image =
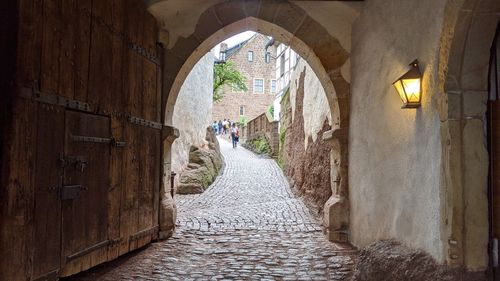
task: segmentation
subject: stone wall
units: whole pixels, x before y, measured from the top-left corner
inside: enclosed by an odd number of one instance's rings
[[[440,117],[440,106],[456,106],[443,101],[444,95],[441,83],[443,75],[439,68],[447,70],[446,61],[440,61],[440,55],[448,51],[449,46],[441,45],[441,37],[453,37],[453,32],[443,33],[445,14],[446,1],[423,0],[418,2],[409,0],[392,1],[390,6],[383,0],[366,1],[364,9],[354,26],[352,39],[351,108],[349,143],[349,167],[351,240],[356,246],[363,247],[379,239],[396,239],[411,247],[422,249],[429,253],[440,262],[459,265],[466,254],[470,260],[464,264],[471,270],[483,270],[487,265],[487,213],[486,181],[487,170],[478,163],[476,167],[480,170],[466,188],[475,200],[466,206],[449,204],[449,198],[456,198],[461,202],[469,202],[461,197],[460,185],[450,181],[443,172],[450,167],[444,161],[450,157],[454,157],[451,169],[460,164],[459,154],[450,156],[449,146],[456,144],[446,140],[448,132],[442,128]],[[401,109],[401,101],[391,83],[408,69],[408,64],[415,59],[420,60],[423,74],[423,91],[422,106],[417,109]],[[474,132],[474,151],[470,161],[485,159],[483,121],[475,120],[479,125]],[[464,208],[473,221],[467,226],[462,225]],[[465,245],[469,248],[465,251],[448,250],[448,243],[451,247]],[[454,224],[461,225],[453,235],[444,230]],[[464,233],[474,233],[474,238],[466,242],[461,238]],[[457,124],[457,129],[464,125]]]
[[[274,157],[278,156],[279,148],[279,122],[273,120],[273,116],[266,112],[251,120],[247,124],[241,128],[240,140],[242,143],[247,142],[247,143],[260,137],[265,137],[269,145],[270,150],[269,154]],[[251,145],[249,149],[252,149]]]
[[[331,129],[331,116],[324,90],[308,63],[301,59],[292,73],[289,91],[284,95],[281,104],[282,110],[280,134],[281,146],[279,160],[294,191],[305,199],[309,206],[315,210],[318,215],[322,213],[324,205],[332,193],[330,179],[330,156],[331,144],[321,138],[322,134]]]
[[[483,270],[487,265],[488,220],[487,177],[488,156],[485,144],[484,113],[486,109],[484,93],[487,89],[488,54],[499,16],[500,4],[499,0],[413,0],[328,1],[215,1],[193,7],[180,0],[163,1],[151,0],[151,11],[160,19],[170,41],[166,56],[173,64],[166,74],[166,88],[171,91],[167,101],[166,119],[168,123],[179,85],[187,69],[209,48],[225,38],[245,30],[259,30],[293,47],[315,70],[326,91],[331,110],[333,131],[329,131],[333,144],[331,165],[333,194],[331,208],[325,208],[325,219],[330,233],[349,229],[350,241],[361,248],[379,239],[395,239],[408,246],[426,251],[440,263],[465,267],[469,270]],[[423,73],[423,101],[421,109],[400,110],[401,103],[391,83],[408,69],[406,65],[416,58],[420,60]],[[179,4],[177,9],[166,9],[173,2]],[[350,209],[349,220],[344,217]]]
[[[189,153],[191,146],[199,147],[203,147],[207,146],[206,135],[206,129],[211,123],[213,87],[213,69],[214,57],[210,51],[195,65],[182,86],[174,111],[173,125],[179,129],[180,136],[174,142],[172,146],[172,170],[178,174],[184,170],[187,166],[189,161]],[[175,182],[180,180],[178,175]]]
[[[224,98],[218,102],[214,104],[213,115],[213,120],[218,120],[229,119],[233,121],[240,121],[240,106],[244,107],[244,116],[247,121],[252,120],[267,110],[269,106],[273,104],[275,93],[271,93],[271,79],[275,79],[275,72],[274,70],[275,64],[273,60],[267,63],[264,56],[265,52],[265,46],[268,41],[267,36],[260,34],[256,34],[240,49],[227,58],[234,63],[236,68],[247,78],[246,83],[248,90],[247,92],[236,92],[227,87],[224,90]],[[264,79],[264,93],[255,93],[253,87],[253,78],[260,78]],[[247,51],[253,51],[253,62],[248,61],[247,56]],[[275,56],[274,47],[270,47],[268,50]]]

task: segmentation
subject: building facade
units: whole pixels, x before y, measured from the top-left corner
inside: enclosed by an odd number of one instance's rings
[[[300,57],[291,47],[286,45],[282,43],[278,43],[276,49],[277,55],[275,61],[275,72],[277,92],[276,97],[273,103],[274,107],[274,120],[280,120],[281,104],[282,97],[290,86],[291,75],[300,58]]]
[[[225,55],[225,60],[234,62],[235,66],[246,79],[247,92],[237,91],[233,90],[229,87],[224,87],[224,97],[213,106],[213,120],[219,120],[228,119],[234,121],[252,120],[267,110],[272,105],[276,95],[275,65],[272,58],[276,55],[276,49],[273,45],[268,50],[269,54],[266,55],[265,47],[269,40],[267,36],[256,33],[253,37],[228,49],[226,44],[221,44],[221,60]]]

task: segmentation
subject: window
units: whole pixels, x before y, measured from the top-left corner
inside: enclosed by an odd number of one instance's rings
[[[265,57],[265,61],[266,63],[270,63],[271,57],[271,56],[270,52],[266,52]]]
[[[270,81],[270,92],[272,93],[276,93],[276,80],[272,79]]]
[[[244,106],[240,106],[239,111],[239,115],[242,116],[245,114],[245,107]]]
[[[283,55],[281,56],[280,57],[280,77],[282,77],[284,75],[285,71],[285,56]]]
[[[264,79],[256,78],[253,83],[253,92],[256,93],[264,93]]]
[[[251,62],[253,61],[253,51],[248,51],[247,56],[248,61]]]
[[[222,61],[226,61],[226,52],[220,52],[220,58],[218,58]]]

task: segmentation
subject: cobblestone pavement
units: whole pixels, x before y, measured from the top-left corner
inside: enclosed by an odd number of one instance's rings
[[[176,232],[172,238],[162,242],[154,243],[145,249],[77,277],[75,280],[267,280],[349,280],[357,251],[349,246],[328,242],[322,233],[320,225],[310,213],[302,201],[293,195],[284,176],[274,160],[262,158],[240,147],[233,149],[230,143],[219,139],[226,164],[221,174],[210,188],[200,195],[177,195],[178,217]]]

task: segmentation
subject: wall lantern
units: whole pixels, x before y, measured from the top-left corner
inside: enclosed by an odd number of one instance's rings
[[[393,84],[399,94],[403,104],[402,108],[416,108],[420,107],[421,103],[422,88],[421,85],[422,76],[418,66],[418,60],[414,60],[410,65],[411,69],[406,73],[396,80]]]

